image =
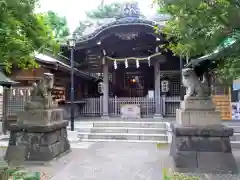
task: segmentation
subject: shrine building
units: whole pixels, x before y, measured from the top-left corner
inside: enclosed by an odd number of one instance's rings
[[[123,107],[131,107],[130,110],[136,108],[139,110],[138,117],[175,117],[175,113],[180,104],[181,78],[181,71],[180,58],[173,55],[172,51],[167,51],[161,49],[161,45],[168,43],[161,31],[169,17],[168,15],[157,15],[151,18],[147,18],[141,15],[140,11],[137,4],[125,4],[122,8],[121,12],[118,17],[105,19],[97,22],[96,25],[86,30],[83,36],[78,38],[74,50],[74,100],[75,116],[106,117],[121,116]],[[16,119],[16,112],[24,110],[24,103],[30,99],[30,94],[31,84],[35,81],[41,78],[44,72],[48,72],[54,74],[55,79],[53,93],[53,99],[66,109],[68,119],[70,116],[70,73],[71,72],[70,59],[71,52],[67,44],[61,46],[61,54],[54,56],[50,53],[36,55],[36,61],[40,64],[40,68],[33,70],[24,70],[14,69],[10,78],[21,83],[13,87],[5,104],[7,104],[7,116],[12,116],[7,119]],[[229,94],[215,86],[213,95],[218,109],[222,112],[222,119],[231,119],[231,111],[230,107],[231,101]],[[155,26],[159,29],[157,33]]]
[[[121,107],[126,104],[134,104],[140,107],[142,117],[161,117],[164,115],[175,115],[175,109],[178,108],[180,100],[180,63],[179,58],[174,56],[171,52],[167,52],[161,49],[159,46],[167,42],[161,32],[155,32],[155,26],[162,28],[169,17],[165,15],[158,16],[153,20],[148,19],[140,15],[138,7],[134,5],[127,5],[119,18],[106,19],[103,24],[77,40],[74,55],[74,60],[77,65],[77,69],[84,72],[88,72],[99,79],[98,90],[94,97],[85,97],[86,104],[81,110],[81,115],[112,116],[119,116]],[[62,48],[63,55],[70,58],[70,49],[66,46]]]

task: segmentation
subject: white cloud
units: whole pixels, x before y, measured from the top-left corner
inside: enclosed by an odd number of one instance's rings
[[[97,7],[101,2],[101,0],[40,0],[41,7],[36,11],[41,12],[45,12],[49,10],[51,10],[57,13],[62,16],[66,16],[70,30],[73,31],[77,26],[79,22],[79,21],[85,19],[85,12],[93,9]],[[151,5],[151,1],[143,0],[138,0],[141,11],[144,15],[152,16],[155,12],[150,6]],[[105,0],[104,3],[110,3],[115,2],[118,0]]]

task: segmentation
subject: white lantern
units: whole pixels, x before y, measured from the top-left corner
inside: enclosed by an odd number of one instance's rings
[[[104,89],[104,84],[101,82],[99,82],[98,85],[98,91],[99,93],[103,93]]]
[[[165,93],[169,91],[169,81],[167,80],[162,80],[161,83],[161,91]]]

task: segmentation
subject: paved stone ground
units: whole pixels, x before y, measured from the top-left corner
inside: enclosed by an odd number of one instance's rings
[[[68,154],[57,160],[55,160],[50,163],[44,165],[34,165],[26,166],[28,170],[34,171],[43,172],[52,180],[163,180],[162,175],[162,168],[166,168],[169,167],[169,163],[168,148],[166,147],[157,148],[157,144],[143,143],[135,143],[109,142],[105,143],[101,142],[102,143],[86,143],[81,146],[74,146],[78,149],[73,148],[71,153]],[[240,176],[201,174],[202,180],[239,180]],[[234,150],[234,154],[240,166],[240,150]]]
[[[119,180],[161,180],[162,174],[162,161],[167,155],[168,151],[162,150],[157,149],[156,144],[140,143],[121,143],[96,143],[91,146],[87,149],[73,149],[72,152],[59,160],[54,162],[51,165],[39,167],[34,167],[34,169],[39,171],[44,172],[49,176],[52,176],[51,180]]]
[[[88,149],[73,149],[71,153],[52,163],[47,166],[42,166],[36,167],[33,169],[44,173],[51,177],[51,180],[163,180],[162,175],[162,168],[168,168],[170,164],[169,165],[168,147],[157,148],[156,144],[140,143],[121,143],[117,142],[112,143],[106,142],[108,143],[99,143],[91,144]],[[201,174],[193,174],[200,176],[202,180],[239,180],[240,176],[232,175],[223,175]],[[240,166],[240,151],[237,150],[233,152]]]

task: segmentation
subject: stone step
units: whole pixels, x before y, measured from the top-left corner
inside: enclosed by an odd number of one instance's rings
[[[149,140],[129,140],[113,139],[83,139],[80,141],[85,142],[122,142],[137,143],[147,143],[162,144],[168,144],[168,142],[167,141],[163,141]]]
[[[165,122],[146,121],[95,121],[97,122],[93,122],[93,127],[132,127],[149,128],[166,128],[166,126]]]
[[[144,140],[161,141],[167,141],[168,139],[167,135],[163,134],[141,134],[123,133],[90,133],[86,133],[82,132],[84,133],[79,133],[79,138],[82,139],[104,139],[127,140]]]
[[[164,128],[145,128],[123,127],[94,127],[89,130],[93,133],[124,133],[141,134],[162,134],[166,133],[166,129]],[[89,132],[85,129],[83,128],[78,131],[80,132]]]
[[[231,147],[234,149],[240,149],[240,141],[231,141]]]
[[[238,133],[234,132],[234,134],[231,138],[230,136],[231,141],[240,141],[240,133]]]
[[[229,126],[227,127],[233,128],[235,133],[240,133],[240,126]]]

